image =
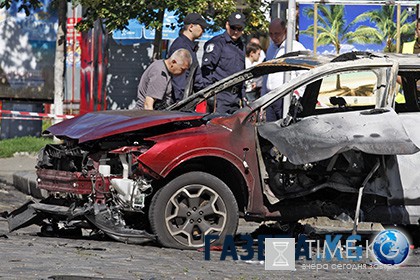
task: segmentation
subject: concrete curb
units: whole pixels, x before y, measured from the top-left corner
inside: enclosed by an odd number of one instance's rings
[[[13,174],[13,184],[15,188],[22,192],[35,198],[41,199],[47,197],[47,192],[46,190],[42,190],[37,187],[37,183],[36,181],[37,177],[35,172],[25,171],[21,171]]]

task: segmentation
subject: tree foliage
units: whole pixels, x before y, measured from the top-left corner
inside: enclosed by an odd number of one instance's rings
[[[382,43],[381,39],[378,35],[375,28],[364,26],[359,26],[356,30],[352,31],[353,26],[359,21],[355,19],[348,24],[345,18],[343,5],[319,5],[318,10],[318,35],[316,41],[318,45],[325,45],[332,44],[335,48],[337,54],[339,54],[341,49],[342,44],[349,43],[357,43],[361,44],[372,43]],[[314,25],[312,24],[306,30],[300,31],[304,34],[314,36]],[[314,8],[307,8],[302,12],[309,17],[314,17]]]
[[[159,30],[164,26],[159,15],[165,10],[174,11],[178,18],[178,23],[181,24],[183,19],[188,13],[195,12],[202,14],[208,21],[212,20],[216,24],[211,28],[215,30],[225,27],[223,26],[229,14],[237,10],[238,1],[232,0],[215,0],[211,1],[205,0],[158,0],[154,1],[138,0],[74,0],[74,3],[81,4],[85,9],[82,25],[82,30],[91,27],[96,19],[103,19],[106,26],[109,31],[117,29],[124,29],[128,24],[128,19],[136,19],[147,27],[153,28]],[[249,32],[257,30],[267,30],[268,23],[263,13],[267,10],[269,3],[267,0],[243,0],[241,5],[243,13],[246,15],[248,24],[246,30]]]
[[[210,27],[213,31],[223,29],[227,18],[230,14],[238,9],[238,5],[247,18],[247,25],[244,33],[267,32],[268,24],[264,14],[268,9],[270,1],[266,0],[215,0],[211,1],[205,0],[157,0],[153,1],[147,0],[70,0],[74,5],[81,4],[84,9],[83,18],[77,27],[81,30],[86,30],[93,27],[95,20],[102,20],[109,32],[118,29],[125,29],[128,25],[130,19],[136,19],[147,27],[156,30],[156,36],[154,44],[156,49],[160,44],[162,33],[164,10],[173,11],[178,17],[178,24],[181,25],[184,17],[189,13],[194,12],[200,13],[209,21],[213,21],[214,25]],[[19,10],[24,10],[28,15],[31,9],[40,7],[42,4],[41,0],[2,0],[0,7],[10,8],[12,2],[19,3]],[[160,53],[155,53],[160,50],[155,50],[154,58],[160,57]],[[56,2],[68,0],[51,0]]]
[[[266,32],[268,27],[268,22],[264,14],[269,9],[270,0],[215,0],[211,1],[203,0],[158,0],[154,1],[138,0],[52,0],[53,4],[57,6],[57,2],[64,1],[73,3],[74,5],[81,4],[84,9],[83,20],[79,27],[82,31],[92,27],[95,21],[99,19],[103,20],[109,32],[118,29],[122,29],[126,28],[130,19],[136,19],[147,27],[155,29],[162,29],[163,23],[158,14],[165,10],[174,11],[178,18],[178,24],[182,24],[183,19],[188,13],[195,12],[202,14],[206,20],[215,22],[210,29],[217,30],[224,28],[225,21],[230,14],[238,9],[238,1],[240,4],[239,9],[247,16],[247,21],[246,32]],[[28,15],[35,9],[39,8],[44,3],[40,0],[2,0],[0,3],[0,8],[9,9],[13,3],[18,4],[18,11],[24,11]]]
[[[22,11],[23,10],[27,16],[30,15],[32,10],[36,9],[41,7],[43,3],[39,0],[2,0],[0,3],[0,8],[4,8],[8,9],[11,7],[12,3],[17,3],[18,5],[18,12]]]
[[[214,31],[224,27],[227,17],[233,12],[237,10],[237,1],[233,0],[215,0],[211,1],[203,0],[159,0],[155,1],[137,0],[74,0],[74,3],[81,4],[84,8],[83,20],[79,25],[80,29],[85,30],[91,27],[96,20],[101,19],[104,23],[109,31],[126,28],[130,19],[136,19],[147,27],[156,30],[156,35],[154,43],[154,58],[160,58],[160,43],[162,36],[164,10],[173,11],[178,18],[178,25],[182,24],[183,19],[188,13],[195,12],[202,14],[206,20],[215,22],[211,29]],[[243,0],[242,11],[247,18],[247,25],[245,31],[249,33],[258,30],[267,30],[268,23],[264,15],[269,5],[268,0]],[[174,28],[177,26],[170,26]]]
[[[383,6],[379,9],[368,11],[356,17],[356,21],[370,21],[376,25],[373,36],[379,39],[379,43],[386,42],[384,50],[386,52],[392,52],[396,49],[395,45],[395,41],[397,37],[397,24],[394,19],[396,16],[396,6]],[[407,36],[414,35],[415,22],[407,22],[408,17],[409,19],[409,14],[407,10],[403,10],[400,17],[400,32],[402,36]]]
[[[332,44],[336,50],[336,54],[339,54],[341,49],[342,44],[349,43],[349,44],[356,43],[362,44],[369,43],[376,43],[381,42],[376,33],[376,29],[365,26],[359,26],[356,30],[352,31],[353,26],[357,23],[356,19],[348,24],[345,18],[344,9],[344,5],[319,5],[318,10],[319,15],[317,25],[318,25],[317,30],[318,35],[315,42],[319,45],[325,45]],[[300,31],[303,34],[314,36],[314,25],[312,24],[306,30]],[[307,8],[302,12],[308,17],[314,18],[314,8]],[[340,90],[341,86],[340,77],[337,75],[336,88]]]
[[[347,24],[344,15],[344,6],[340,5],[319,5],[318,30],[317,44],[324,45],[330,44],[334,45],[337,55],[339,52],[343,43],[356,43],[363,44],[372,43],[381,44],[386,41],[384,51],[388,52],[395,51],[395,41],[397,36],[396,9],[396,5],[385,5],[378,9],[368,11],[356,17],[351,23]],[[400,32],[402,36],[408,36],[414,34],[415,22],[407,22],[409,15],[407,10],[403,10],[400,19]],[[375,23],[375,27],[360,25],[356,30],[352,31],[352,28],[356,23],[367,21]],[[312,25],[301,33],[314,36],[314,26]],[[308,8],[303,11],[308,17],[314,17],[314,8]]]

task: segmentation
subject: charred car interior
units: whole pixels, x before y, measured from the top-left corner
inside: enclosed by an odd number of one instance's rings
[[[420,137],[416,124],[420,121],[419,104],[420,57],[407,55],[389,55],[365,53],[350,53],[335,57],[312,56],[306,53],[293,53],[245,70],[191,95],[164,111],[106,111],[85,114],[50,127],[45,133],[61,139],[61,143],[47,146],[40,152],[37,167],[38,187],[48,193],[43,200],[29,202],[9,215],[9,229],[15,230],[33,223],[42,225],[41,231],[54,233],[61,228],[99,230],[119,241],[134,243],[156,240],[163,246],[186,249],[191,249],[203,246],[205,235],[211,234],[223,236],[235,233],[239,217],[255,221],[275,220],[283,222],[296,222],[300,219],[321,216],[333,218],[344,215],[352,219],[387,224],[420,224],[420,189],[418,176]],[[301,71],[299,76],[244,107],[232,115],[204,114],[193,112],[196,105],[223,90],[257,76],[278,72]],[[265,122],[264,112],[275,100],[290,96],[290,105],[284,118],[275,122]]]

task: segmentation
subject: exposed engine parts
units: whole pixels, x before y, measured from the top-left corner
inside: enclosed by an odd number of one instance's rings
[[[113,238],[124,242],[139,243],[151,240],[155,237],[145,231],[143,223],[132,219],[132,213],[144,214],[145,202],[148,196],[152,193],[153,189],[150,178],[146,178],[132,172],[137,164],[135,157],[130,153],[89,153],[78,148],[71,148],[61,145],[48,145],[40,152],[37,166],[38,186],[50,192],[50,196],[39,203],[27,203],[9,216],[10,229],[14,230],[29,222],[40,223],[46,216],[46,212],[51,214],[53,221],[72,221],[72,227],[77,224],[86,226],[86,222],[92,224]],[[58,224],[53,224],[48,228],[58,228]],[[69,227],[70,223],[65,223],[61,226]]]

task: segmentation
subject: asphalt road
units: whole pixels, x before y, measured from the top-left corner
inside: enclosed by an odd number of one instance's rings
[[[388,269],[373,265],[372,260],[361,261],[348,265],[338,262],[333,263],[322,261],[296,261],[296,271],[271,271],[265,270],[264,263],[254,259],[250,261],[234,261],[229,257],[224,261],[220,261],[221,251],[211,251],[211,261],[204,260],[204,252],[198,251],[186,251],[162,248],[155,244],[139,245],[126,244],[103,239],[93,239],[86,231],[83,238],[74,239],[41,237],[37,235],[39,226],[31,226],[9,234],[7,222],[4,218],[0,218],[0,279],[7,279],[391,279],[417,279],[420,272],[420,250],[416,249],[411,251],[408,261],[402,266],[396,268]],[[19,192],[12,186],[0,179],[0,213],[12,210],[26,201],[29,197]],[[240,232],[247,233],[255,229],[255,224],[241,222]],[[244,253],[238,245],[238,254]]]

